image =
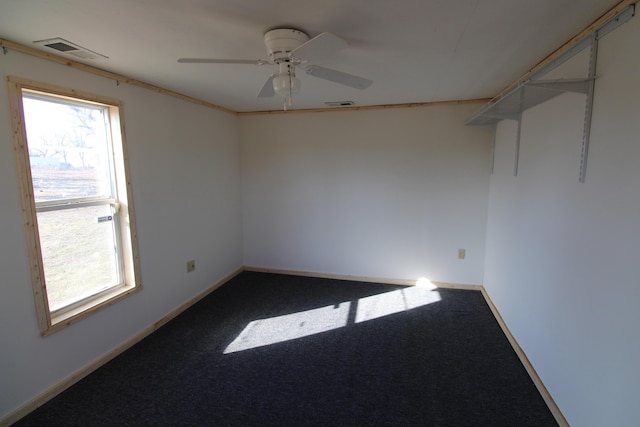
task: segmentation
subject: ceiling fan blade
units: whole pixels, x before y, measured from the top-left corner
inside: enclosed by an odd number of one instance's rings
[[[373,82],[372,80],[327,68],[315,65],[307,66],[305,70],[308,75],[309,75],[327,80],[350,87],[362,90],[368,88]]]
[[[273,79],[278,75],[276,74],[272,74],[267,80],[260,91],[257,96],[259,98],[263,98],[272,97],[276,94],[275,93],[273,85]]]
[[[333,34],[326,32],[324,32],[304,43],[291,51],[290,56],[300,59],[311,59],[315,60],[321,58],[327,57],[337,51],[347,47],[348,43],[344,40]]]
[[[180,58],[176,61],[179,63],[206,63],[229,64],[243,64],[262,65],[269,64],[269,62],[265,60],[253,60],[231,59],[224,59],[202,58]]]

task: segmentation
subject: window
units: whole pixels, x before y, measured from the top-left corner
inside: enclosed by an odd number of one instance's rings
[[[120,105],[118,101],[9,77],[9,86],[12,118],[35,300],[41,334],[47,335],[75,321],[140,289],[135,226],[129,185]]]

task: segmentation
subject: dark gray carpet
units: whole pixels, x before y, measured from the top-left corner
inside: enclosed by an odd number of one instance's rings
[[[437,295],[398,286],[247,272],[243,272],[162,328],[17,423],[21,426],[162,426],[185,425],[210,426],[553,426],[557,424],[500,328],[480,292],[440,289]],[[263,319],[242,335],[246,339],[229,347],[237,352],[224,352],[252,321]],[[257,343],[290,338],[283,342],[243,349]]]

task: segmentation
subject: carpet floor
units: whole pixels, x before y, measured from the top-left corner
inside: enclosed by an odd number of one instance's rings
[[[251,272],[243,272],[152,334],[16,423],[17,426],[354,426],[557,426],[553,417],[498,324],[480,292],[463,290],[418,288]]]

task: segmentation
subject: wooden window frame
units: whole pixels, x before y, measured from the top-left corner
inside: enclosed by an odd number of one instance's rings
[[[8,76],[8,89],[11,119],[16,157],[31,275],[38,325],[41,335],[46,336],[78,321],[97,311],[110,305],[142,289],[140,274],[137,238],[131,186],[125,138],[122,102],[111,98],[20,78]],[[97,104],[108,109],[111,126],[111,134],[115,167],[117,201],[119,205],[117,213],[120,224],[118,228],[123,259],[124,281],[123,285],[74,304],[65,309],[52,313],[49,308],[38,228],[36,205],[33,188],[23,105],[23,89],[36,91],[56,97],[66,98],[72,101]]]

